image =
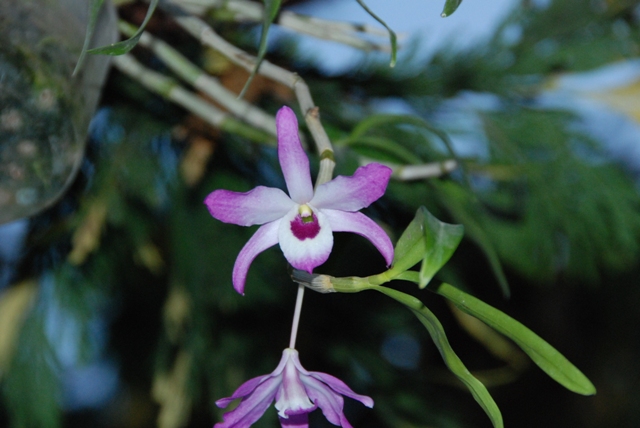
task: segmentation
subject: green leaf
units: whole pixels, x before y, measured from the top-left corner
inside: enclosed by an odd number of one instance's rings
[[[357,138],[365,134],[371,129],[387,125],[401,125],[408,124],[420,127],[424,127],[426,123],[420,118],[408,115],[382,114],[375,114],[377,115],[372,115],[361,121],[353,130],[351,134],[351,138]]]
[[[395,248],[393,267],[388,273],[392,277],[409,269],[422,260],[420,274],[419,287],[424,288],[434,276],[450,258],[462,239],[464,229],[462,225],[454,225],[442,222],[435,217],[424,207],[420,207],[417,211],[415,216],[398,241]]]
[[[455,225],[442,222],[425,209],[424,212],[424,220],[423,235],[425,242],[426,251],[422,261],[419,277],[419,288],[424,289],[433,277],[451,257],[458,246],[464,234],[464,227],[461,225]]]
[[[104,0],[92,0],[90,7],[90,13],[89,20],[82,49],[76,65],[72,74],[75,75],[82,65],[86,56],[88,50],[89,44],[93,36],[97,22],[100,10]]]
[[[449,284],[444,283],[437,288],[436,292],[450,300],[462,311],[477,318],[512,340],[544,371],[552,378],[569,390],[584,395],[593,395],[596,391],[594,386],[585,375],[553,347],[529,329],[517,321],[500,311]]]
[[[379,131],[387,129],[390,130],[395,130],[406,125],[430,131],[430,128],[422,119],[407,115],[378,114],[367,117],[358,124],[347,138],[336,142],[336,145],[342,144],[351,146],[357,148],[361,147],[375,149],[379,154],[379,156],[372,156],[368,153],[366,156],[389,162],[405,164],[418,164],[422,163],[420,156],[416,154],[414,150],[406,148],[403,144],[398,142],[400,139],[397,132],[390,131],[386,134],[382,131],[382,137]]]
[[[146,16],[142,24],[136,32],[131,38],[110,45],[88,50],[87,53],[92,54],[99,54],[116,56],[117,55],[122,55],[130,51],[135,47],[143,33],[145,28],[152,16],[154,12],[159,0],[151,0]]]
[[[263,0],[265,7],[263,18],[263,23],[260,43],[255,65],[248,79],[238,97],[238,98],[242,98],[245,94],[258,71],[263,60],[266,54],[269,29],[278,13],[281,5],[281,0]]]
[[[427,209],[424,207],[419,207],[414,218],[403,233],[396,244],[394,251],[394,258],[390,272],[391,276],[401,273],[409,269],[418,263],[424,256],[426,249],[426,245],[424,239],[424,231]]]
[[[397,60],[397,37],[394,31],[366,5],[363,0],[357,0],[361,7],[372,17],[382,25],[386,28],[389,34],[391,46],[391,58],[389,66],[394,68]]]
[[[447,17],[454,13],[462,2],[462,0],[446,0],[443,10],[441,14],[441,17]]]
[[[377,286],[374,289],[407,306],[425,327],[431,336],[443,359],[446,365],[457,378],[462,381],[485,412],[490,418],[492,423],[495,428],[500,428],[504,427],[501,413],[497,405],[484,385],[477,379],[473,376],[453,350],[449,343],[442,325],[434,314],[417,299],[414,297],[390,288]]]

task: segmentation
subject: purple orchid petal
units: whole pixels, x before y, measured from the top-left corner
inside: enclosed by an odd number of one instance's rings
[[[234,392],[232,396],[215,401],[217,406],[223,408],[238,398],[242,398],[243,400],[237,409],[224,415],[225,424],[216,424],[214,428],[242,428],[250,425],[258,419],[266,410],[275,397],[282,383],[282,374],[291,356],[293,351],[297,358],[297,350],[285,349],[278,365],[274,371],[270,374],[257,377],[249,380],[244,383]],[[249,419],[243,419],[241,413],[245,412],[249,414]]]
[[[272,402],[281,382],[279,377],[266,376],[269,378],[257,386],[249,395],[244,397],[241,403],[233,411],[225,413],[223,417],[224,422],[218,423],[213,428],[248,428],[262,416]]]
[[[388,236],[380,226],[363,214],[359,212],[349,212],[327,209],[323,209],[322,213],[326,216],[331,228],[335,232],[349,232],[358,234],[366,238],[375,246],[385,259],[387,266],[391,264],[393,260],[394,250],[391,241]]]
[[[310,376],[322,382],[330,387],[336,393],[359,401],[367,407],[372,408],[375,402],[370,397],[356,393],[340,379],[328,374],[320,372],[309,372]]]
[[[308,413],[303,413],[305,414],[293,415],[286,419],[284,418],[279,418],[282,428],[308,428],[309,426],[308,417]]]
[[[344,401],[342,396],[333,391],[330,387],[312,376],[302,375],[301,379],[306,388],[306,391],[309,397],[322,411],[326,419],[331,423],[338,426],[342,426],[343,413]]]
[[[220,407],[225,407],[233,400],[241,398],[241,402],[236,409],[224,414],[224,422],[216,424],[213,428],[248,428],[260,418],[274,399],[282,428],[308,428],[308,414],[319,406],[329,423],[346,428],[352,428],[343,412],[344,402],[343,395],[356,399],[369,407],[373,407],[373,400],[366,396],[356,394],[342,381],[328,374],[316,372],[309,372],[302,367],[297,349],[287,348],[283,352],[279,365],[271,374],[254,378],[241,385],[232,396],[215,402]]]
[[[276,116],[276,122],[278,142],[278,156],[289,194],[292,200],[299,204],[306,204],[313,196],[313,188],[310,175],[309,160],[301,145],[298,132],[298,123],[295,114],[290,108],[285,106],[280,109]]]
[[[376,163],[371,163],[356,170],[353,176],[348,177],[344,176],[339,176],[328,182],[318,186],[312,199],[310,204],[320,209],[330,209],[344,211],[354,212],[368,206],[381,197],[384,193],[388,184],[392,171],[390,168]]]
[[[267,223],[280,218],[286,214],[295,204],[281,189],[259,186],[246,193],[242,193],[225,190],[217,190],[209,194],[204,201],[211,215],[222,222],[235,224],[243,226],[248,226]]]
[[[239,387],[235,391],[232,396],[217,400],[215,403],[220,408],[225,408],[233,401],[239,398],[243,398],[247,396],[263,382],[269,378],[273,375],[263,375],[249,380],[244,383]]]
[[[292,266],[297,269],[304,270],[311,273],[314,268],[324,263],[328,258],[331,252],[333,245],[333,237],[331,227],[324,214],[320,211],[314,210],[314,218],[319,228],[315,227],[306,229],[301,228],[298,209],[294,208],[285,216],[279,221],[278,240],[282,251],[285,257]]]
[[[280,221],[273,221],[273,222],[262,225],[244,246],[237,257],[234,265],[232,277],[233,286],[238,293],[244,295],[244,288],[249,268],[251,264],[258,254],[278,243],[278,232]]]

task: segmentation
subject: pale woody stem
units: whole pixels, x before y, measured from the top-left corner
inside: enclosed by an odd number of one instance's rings
[[[138,44],[152,50],[156,56],[160,59],[178,76],[184,81],[211,97],[237,117],[241,118],[254,127],[276,136],[275,117],[271,116],[244,100],[238,99],[234,93],[224,87],[219,80],[211,76],[199,68],[178,51],[165,42],[152,36],[149,32],[143,32],[140,38]],[[122,32],[129,37],[135,35],[136,27],[124,21],[119,21],[119,27]]]
[[[317,154],[322,158],[316,186],[331,179],[334,166],[332,145],[325,131],[320,122],[319,110],[314,103],[307,85],[298,75],[264,60],[259,69],[259,74],[293,89],[310,132],[315,142]],[[213,28],[199,18],[183,14],[176,6],[163,3],[164,7],[174,14],[177,23],[202,43],[213,48],[222,54],[235,64],[251,72],[255,66],[255,58],[225,40],[216,33]]]

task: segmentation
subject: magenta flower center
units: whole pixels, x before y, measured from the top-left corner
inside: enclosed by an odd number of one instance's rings
[[[299,213],[290,224],[292,233],[297,238],[302,241],[306,239],[311,239],[317,236],[320,230],[320,226],[317,217],[312,212],[311,215],[304,216]]]

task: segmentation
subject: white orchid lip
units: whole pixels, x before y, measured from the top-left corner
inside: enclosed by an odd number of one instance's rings
[[[208,195],[204,202],[212,216],[220,221],[244,226],[262,225],[238,254],[233,271],[233,286],[240,294],[244,294],[244,288],[249,268],[252,262],[259,253],[278,243],[287,261],[295,268],[310,272],[327,260],[333,247],[333,232],[349,232],[358,234],[368,239],[380,251],[388,267],[393,259],[393,245],[381,227],[358,211],[368,206],[383,195],[391,175],[391,169],[375,162],[357,169],[352,177],[339,176],[321,185],[314,191],[311,180],[308,158],[301,145],[298,133],[298,123],[294,112],[286,106],[277,111],[276,120],[278,139],[278,156],[289,195],[279,189],[259,186],[248,192],[241,193],[224,190],[217,190]]]

